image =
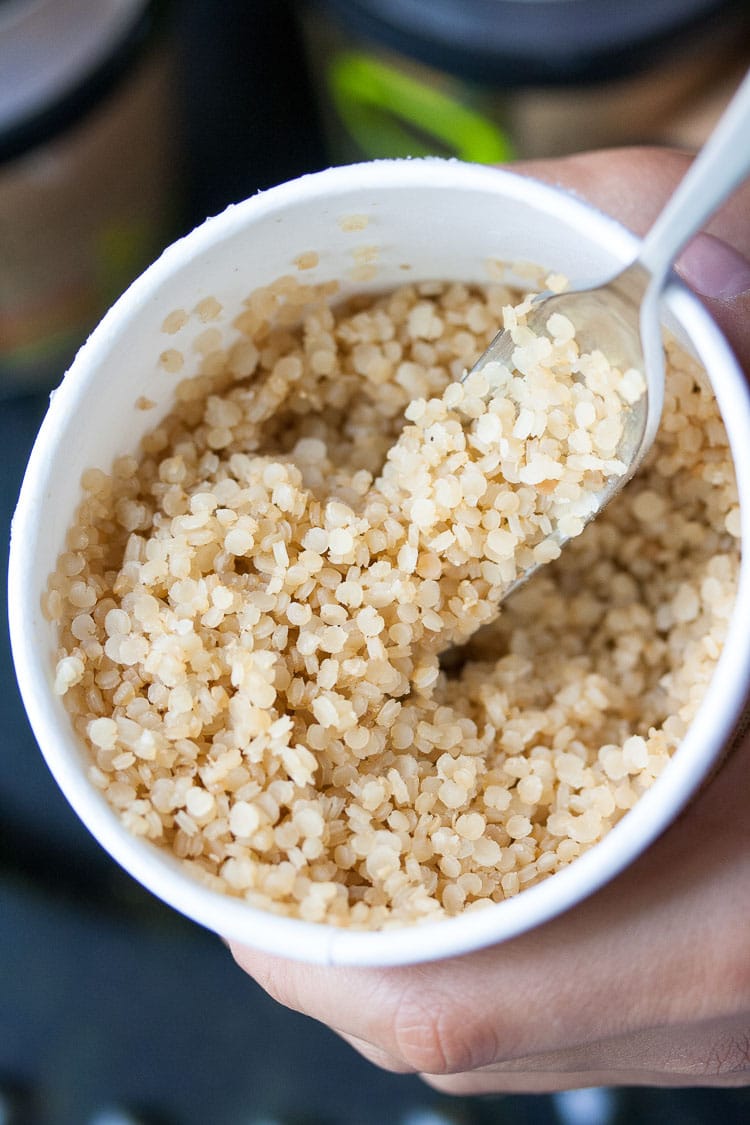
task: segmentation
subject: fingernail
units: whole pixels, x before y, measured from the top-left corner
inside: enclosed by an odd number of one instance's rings
[[[689,244],[676,263],[677,272],[690,287],[702,296],[720,300],[731,300],[750,289],[750,262],[736,250],[721,239],[706,233],[699,233]]]

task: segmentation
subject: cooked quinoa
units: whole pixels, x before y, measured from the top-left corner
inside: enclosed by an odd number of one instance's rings
[[[288,280],[251,296],[228,349],[214,326],[199,341],[200,374],[178,384],[174,409],[142,442],[141,454],[83,474],[84,497],[44,603],[61,636],[55,683],[91,753],[90,777],[132,832],[172,851],[206,885],[268,910],[309,920],[373,929],[447,916],[507,898],[567,865],[606,833],[664,768],[696,711],[717,662],[733,604],[739,561],[739,511],[726,433],[704,375],[684,352],[671,345],[663,425],[647,464],[604,513],[583,530],[597,490],[625,469],[617,456],[624,410],[643,392],[637,373],[613,371],[602,354],[579,355],[571,323],[553,316],[544,335],[534,336],[523,322],[529,303],[503,285],[418,284],[332,309],[320,290]],[[498,368],[460,381],[504,320],[515,335],[514,369]],[[189,362],[172,346],[161,355],[165,379]],[[519,573],[549,562],[501,605]],[[216,320],[222,306],[208,298],[199,319]],[[178,309],[163,328],[174,335],[188,316]],[[560,556],[557,537],[572,539]]]

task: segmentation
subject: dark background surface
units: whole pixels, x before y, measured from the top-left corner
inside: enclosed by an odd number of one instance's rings
[[[143,1122],[167,1125],[259,1125],[273,1121],[312,1125],[432,1125],[444,1120],[466,1125],[590,1125],[677,1122],[687,1125],[729,1125],[749,1119],[750,1099],[742,1092],[619,1091],[612,1100],[577,1105],[541,1097],[449,1100],[434,1095],[416,1078],[386,1074],[369,1065],[326,1029],[277,1005],[235,967],[220,941],[158,903],[115,866],[75,818],[48,773],[27,724],[12,672],[4,598],[0,639],[0,1125],[86,1125],[107,1107],[129,1107]],[[181,94],[186,130],[185,200],[178,224],[183,230],[253,191],[326,164],[289,3],[225,2],[219,6],[209,0],[185,0],[177,9]],[[38,395],[0,401],[0,516],[7,544],[10,521],[27,456],[47,403]],[[5,587],[6,551],[1,564]]]

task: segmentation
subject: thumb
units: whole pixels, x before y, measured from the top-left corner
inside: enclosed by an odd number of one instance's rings
[[[743,297],[750,289],[750,262],[738,251],[728,243],[712,234],[703,232],[699,234],[692,240],[678,260],[677,269],[683,279],[697,294],[714,301],[729,303]]]
[[[685,282],[700,296],[726,336],[743,368],[750,376],[750,262],[741,253],[728,243],[712,234],[704,233],[695,236],[676,264],[677,271]]]
[[[689,155],[669,149],[631,147],[578,154],[559,159],[514,164],[513,169],[555,185],[585,200],[614,217],[638,234],[645,235],[690,165]],[[708,224],[710,232],[698,235],[683,253],[676,266],[684,281],[699,295],[727,338],[741,364],[750,377],[750,262],[743,254],[750,256],[750,184],[748,180],[721,208]]]

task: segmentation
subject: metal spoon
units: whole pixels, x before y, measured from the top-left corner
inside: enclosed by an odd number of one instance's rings
[[[543,292],[536,297],[525,322],[537,334],[544,334],[547,321],[553,313],[563,314],[574,324],[580,351],[601,350],[614,367],[639,369],[645,376],[647,391],[628,411],[617,457],[629,467],[624,475],[610,478],[596,497],[593,519],[632,476],[653,443],[660,421],[664,396],[664,356],[658,306],[678,253],[750,171],[750,75],[749,71],[709,138],[641,244],[637,257],[624,271],[595,285],[558,294]],[[514,345],[510,332],[501,330],[465,378],[495,362],[511,368]],[[553,536],[562,547],[567,538],[553,531]],[[530,575],[528,570],[513,583],[511,590]]]

